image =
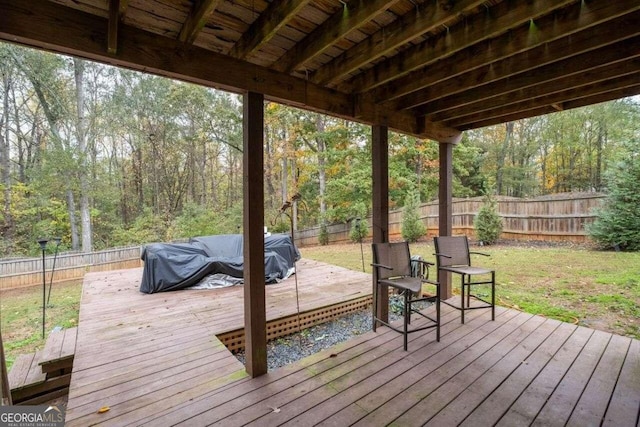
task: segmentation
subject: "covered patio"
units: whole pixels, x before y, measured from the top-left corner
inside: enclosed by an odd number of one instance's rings
[[[388,241],[388,130],[436,141],[439,145],[439,235],[451,235],[452,149],[466,130],[640,94],[640,3],[636,0],[349,0],[292,0],[288,1],[200,0],[175,2],[167,0],[0,0],[0,39],[244,94],[244,320],[247,354],[246,369],[254,385],[274,376],[266,373],[266,315],[263,254],[263,112],[265,99],[369,124],[372,128],[373,241]],[[601,415],[616,415],[617,397],[602,407],[588,386],[569,411],[562,394],[551,402],[569,417],[587,416],[590,423],[598,423]],[[552,341],[553,354],[562,349],[580,352],[579,340],[586,340],[583,330],[542,320],[536,331],[565,331]],[[628,365],[622,360],[619,365],[636,373],[631,395],[626,383],[609,385],[632,398],[637,422],[638,368],[637,358]],[[524,381],[505,371],[494,377],[506,380],[499,388],[471,389],[470,394],[482,393],[490,408],[494,389],[516,396],[501,386]],[[403,363],[419,367],[437,347],[426,343],[426,353],[397,354]],[[621,345],[637,351],[637,343],[608,337],[606,347]],[[485,328],[520,327],[515,319],[504,323],[498,320]],[[439,278],[445,298],[451,296],[450,279],[445,276]],[[383,409],[406,401],[392,398],[386,406],[381,399],[371,403]],[[381,297],[378,316],[385,319],[387,303]],[[539,353],[526,353],[516,371],[527,370],[524,360]],[[591,378],[612,377],[599,371],[596,363]],[[443,399],[450,395],[437,388],[432,399]],[[479,343],[491,342],[500,335],[486,331],[488,336]],[[454,407],[470,399],[452,401],[452,413],[464,414]],[[610,351],[602,349],[597,361],[607,360]],[[529,422],[547,413],[543,410],[537,415],[525,414]],[[472,356],[475,343],[461,354]],[[601,333],[589,333],[588,343]],[[386,368],[371,377],[382,378]],[[422,347],[413,344],[412,351],[421,352]],[[538,346],[522,345],[531,352]],[[362,408],[355,399],[353,410]],[[285,416],[274,408],[274,416]],[[238,405],[250,405],[240,398]],[[347,345],[364,349],[359,343]],[[443,372],[436,368],[435,379]],[[502,403],[499,393],[493,399]]]
[[[141,268],[88,274],[84,282],[77,342],[66,417],[67,426],[109,425],[187,426],[212,425],[366,425],[505,425],[593,425],[636,426],[640,404],[640,341],[499,307],[494,322],[487,310],[471,312],[463,326],[458,312],[443,304],[441,342],[436,342],[434,330],[411,334],[407,352],[403,350],[401,335],[383,327],[252,379],[229,349],[234,342],[228,334],[242,328],[243,287],[208,290],[195,290],[147,295],[138,292]],[[358,306],[363,299],[371,300],[370,275],[304,259],[298,265],[301,317],[303,325],[321,312]],[[297,312],[293,278],[266,287],[266,304],[270,335],[279,327],[295,331],[298,324],[286,321]]]

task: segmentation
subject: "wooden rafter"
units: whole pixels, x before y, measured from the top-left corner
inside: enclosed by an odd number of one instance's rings
[[[392,53],[396,49],[412,40],[448,23],[455,15],[483,4],[487,0],[462,0],[454,3],[453,9],[445,10],[437,3],[427,2],[420,5],[414,10],[396,20],[391,24],[381,29],[320,68],[312,75],[311,80],[321,85],[330,84],[339,81],[344,76],[373,60]]]
[[[392,108],[396,109],[413,108],[457,93],[461,93],[478,87],[529,71],[533,73],[538,69],[544,66],[559,69],[566,63],[571,63],[575,61],[574,57],[581,54],[589,60],[593,50],[611,45],[640,34],[640,27],[631,24],[635,22],[640,22],[640,10],[621,18],[607,22],[572,35],[537,47],[490,64],[441,82],[437,85],[430,86],[397,100]]]
[[[531,97],[538,96],[574,86],[580,86],[593,79],[613,73],[609,78],[615,77],[619,70],[625,69],[624,64],[630,64],[629,59],[640,57],[640,50],[637,46],[640,41],[640,36],[636,37],[555,63],[549,64],[542,67],[484,85],[480,85],[466,91],[425,104],[416,111],[421,115],[428,115],[431,119],[439,121],[490,110]],[[592,73],[587,73],[591,70],[596,70]]]
[[[566,101],[561,104],[556,104],[561,106],[563,111],[587,106],[595,104],[633,96],[640,95],[640,84],[615,89],[610,91],[605,91],[594,94],[588,94],[579,98]],[[520,111],[516,111],[502,116],[483,119],[475,122],[462,125],[460,128],[466,130],[490,126],[502,123],[556,112],[555,106],[546,106]]]
[[[298,67],[316,56],[345,36],[370,21],[373,17],[386,10],[399,0],[353,0],[345,4],[342,9],[338,11],[298,43],[274,64],[273,68],[279,71],[290,73]]]
[[[184,24],[179,34],[178,39],[182,42],[193,43],[202,29],[205,25],[210,15],[223,0],[203,0],[195,4],[192,10]]]
[[[349,82],[339,85],[338,89],[347,92],[361,92],[369,90],[407,74],[416,69],[442,59],[475,44],[502,34],[514,27],[549,13],[549,11],[568,4],[574,3],[574,0],[540,0],[524,2],[513,2],[509,1],[498,4],[486,12],[474,16],[457,24],[434,40],[429,39],[404,51],[364,72]]]
[[[556,88],[546,91],[544,86],[528,88],[510,96],[516,102],[510,102],[500,107],[496,107],[489,110],[452,118],[449,122],[465,127],[469,124],[492,119],[502,120],[503,117],[544,107],[550,107],[554,104],[561,104],[566,110],[570,101],[576,100],[586,97],[619,90],[640,84],[640,74],[636,73],[640,65],[640,59],[635,59],[619,64],[608,65],[601,70],[593,70],[584,74],[592,78],[582,80],[582,84],[571,86],[565,85],[570,81],[571,77],[564,78],[565,89],[560,91]],[[540,92],[539,96],[533,95]]]
[[[460,132],[437,123],[427,122],[426,128],[411,112],[389,112],[372,105],[356,113],[352,96],[279,72],[232,58],[195,46],[187,46],[177,41],[121,24],[118,56],[109,56],[103,48],[107,38],[107,19],[42,0],[32,0],[27,4],[10,0],[0,0],[0,39],[102,62],[234,92],[252,91],[263,93],[266,99],[370,124],[382,123],[399,132],[440,141],[457,141],[460,137]],[[42,25],[31,25],[35,14]],[[65,28],[64,32],[58,31],[61,27]]]
[[[272,2],[266,10],[261,14],[230,51],[230,56],[240,59],[243,59],[252,52],[258,49],[267,42],[299,12],[302,8],[308,4],[310,0],[286,0]]]
[[[109,0],[109,11],[108,32],[107,49],[108,53],[113,54],[117,53],[118,37],[118,31],[120,22],[122,22],[127,9],[129,0]]]

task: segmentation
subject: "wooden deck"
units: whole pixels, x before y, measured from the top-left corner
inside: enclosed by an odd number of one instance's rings
[[[637,426],[640,409],[640,341],[503,308],[498,309],[495,322],[485,309],[471,312],[465,325],[460,324],[458,312],[443,304],[442,340],[435,343],[433,330],[411,335],[408,353],[402,350],[402,336],[384,327],[252,380],[246,377],[242,366],[215,338],[216,327],[230,324],[229,317],[239,316],[231,301],[242,307],[239,288],[216,291],[220,296],[200,291],[152,295],[136,294],[136,271],[91,275],[85,284],[67,418],[68,425],[222,425],[363,425],[497,425],[590,425]],[[299,280],[305,296],[301,305],[312,305],[306,298],[316,294],[316,299],[341,290],[343,295],[369,291],[370,277],[357,273],[361,282],[331,287],[344,272],[340,268],[309,262],[301,266]],[[267,288],[270,315],[287,310],[272,305],[277,298],[283,306],[290,300],[294,285],[285,283]],[[103,405],[111,408],[107,413],[96,413]],[[308,269],[310,281],[303,279]]]

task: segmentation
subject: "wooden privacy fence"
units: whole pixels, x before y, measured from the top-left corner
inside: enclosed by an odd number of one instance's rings
[[[91,271],[103,271],[137,267],[141,266],[140,251],[140,245],[131,247],[117,248],[90,253],[72,253],[58,254],[55,263],[55,271],[53,277],[53,283],[63,282],[82,279],[85,273]],[[0,260],[0,290],[16,288],[42,284],[42,257],[14,260]],[[47,254],[45,260],[45,274],[46,284],[50,284],[54,258],[54,254]]]
[[[498,212],[503,222],[502,238],[517,239],[585,242],[588,238],[584,227],[595,219],[594,208],[600,206],[605,196],[599,193],[573,194],[574,193],[528,199],[500,196],[496,197]],[[453,217],[453,234],[466,234],[473,238],[474,232],[473,220],[484,202],[482,197],[454,199],[452,207]],[[420,216],[427,227],[429,236],[438,235],[438,200],[420,206]],[[348,242],[351,223],[329,225],[327,228],[330,243]],[[320,227],[297,231],[295,240],[297,246],[317,245]],[[389,213],[389,231],[390,239],[401,239],[402,211],[396,210]],[[371,236],[371,218],[368,217],[369,237]]]
[[[498,211],[503,220],[503,239],[558,240],[582,242],[586,240],[585,224],[592,222],[595,217],[593,209],[602,203],[604,195],[596,193],[559,195],[529,199],[523,199],[508,197],[497,197]],[[106,250],[85,254],[59,254],[56,261],[53,283],[82,279],[87,271],[101,271],[139,267],[143,264],[140,259],[140,245]],[[25,259],[0,261],[0,290],[30,286],[42,284],[42,258],[37,257]],[[473,221],[483,202],[482,197],[463,199],[453,199],[453,234],[466,234],[472,237],[474,232]],[[428,229],[428,235],[433,236],[438,234],[438,200],[421,205],[420,210],[421,217]],[[328,227],[329,243],[349,242],[350,224],[335,224]],[[296,232],[296,245],[301,246],[318,244],[319,227]],[[390,231],[390,239],[401,239],[402,211],[396,210],[389,213]],[[45,261],[46,275],[46,284],[50,282],[54,256],[48,253]],[[371,218],[367,220],[371,227]]]

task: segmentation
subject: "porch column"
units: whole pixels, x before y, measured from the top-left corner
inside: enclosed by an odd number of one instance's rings
[[[372,182],[373,210],[372,214],[373,242],[378,243],[388,242],[389,238],[389,224],[388,183],[388,126],[376,125],[372,127]],[[379,290],[376,311],[378,318],[388,322],[388,286],[382,286]],[[373,286],[376,286],[377,277],[373,277]]]
[[[3,346],[2,336],[0,331],[0,406],[8,406],[12,405],[12,399],[10,389],[10,385],[8,381],[8,375],[6,367],[6,363]]]
[[[453,174],[452,165],[454,144],[441,142],[439,145],[439,203],[439,228],[438,232],[439,236],[452,236],[452,186]],[[439,272],[438,278],[441,288],[441,299],[447,299],[452,296],[451,273],[445,272]]]
[[[265,287],[264,252],[264,181],[263,162],[264,116],[264,95],[253,92],[246,92],[243,98],[243,243],[244,269],[244,319],[246,370],[249,375],[255,377],[265,374],[267,369]]]

